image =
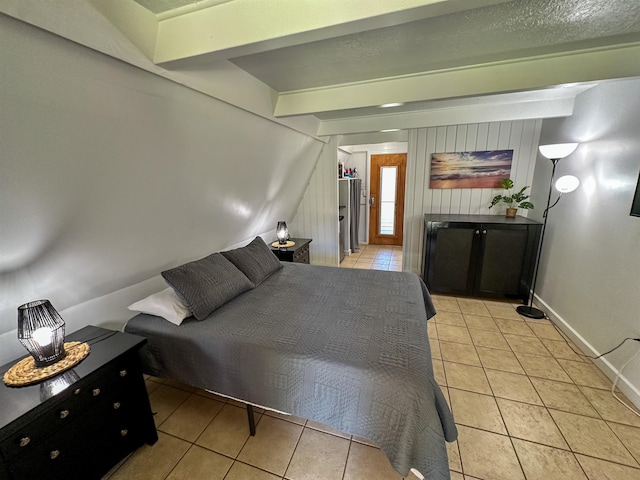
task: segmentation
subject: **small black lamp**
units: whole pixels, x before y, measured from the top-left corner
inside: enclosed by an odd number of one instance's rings
[[[277,223],[276,234],[278,242],[280,245],[284,245],[288,242],[289,234],[288,229],[285,221],[278,221]]]
[[[39,300],[21,305],[18,309],[18,339],[33,357],[35,366],[39,368],[51,365],[63,359],[66,354],[64,347],[65,329],[65,323],[59,314],[51,304],[49,300]]]

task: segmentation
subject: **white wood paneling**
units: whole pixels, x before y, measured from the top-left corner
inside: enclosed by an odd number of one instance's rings
[[[542,120],[524,120],[414,129],[409,132],[407,168],[407,183],[405,203],[404,247],[404,270],[422,274],[423,229],[423,216],[427,213],[478,214],[489,214],[504,215],[504,208],[495,207],[489,211],[490,199],[500,190],[494,189],[429,189],[431,154],[441,152],[456,152],[512,149],[514,151],[510,177],[518,188],[532,183]],[[527,216],[527,210],[520,210],[519,215]]]
[[[335,266],[339,266],[339,251],[338,192],[337,167],[338,163],[338,156],[337,137],[333,136],[324,147],[308,185],[305,193],[292,222],[288,225],[292,237],[313,238],[310,248],[310,260],[312,264]]]

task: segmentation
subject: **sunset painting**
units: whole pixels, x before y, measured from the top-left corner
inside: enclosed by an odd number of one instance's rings
[[[432,153],[431,158],[431,165],[430,188],[435,189],[482,188],[499,188],[501,179],[510,178],[513,150],[493,150],[491,151],[459,152],[455,153]]]

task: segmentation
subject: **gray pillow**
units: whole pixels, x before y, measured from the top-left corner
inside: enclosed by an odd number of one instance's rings
[[[282,264],[265,243],[262,238],[258,236],[252,242],[245,246],[237,249],[222,252],[222,254],[238,268],[254,285],[258,285],[276,271],[282,268]]]
[[[161,273],[166,282],[173,288],[178,296],[182,299],[189,310],[198,320],[202,320],[215,310],[237,296],[253,287],[249,279],[220,253],[215,253],[207,257],[180,266]]]

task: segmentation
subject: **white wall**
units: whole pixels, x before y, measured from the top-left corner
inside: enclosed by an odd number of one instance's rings
[[[288,224],[290,233],[293,237],[311,238],[312,242],[310,246],[310,261],[314,264],[333,266],[339,266],[339,247],[338,192],[338,153],[336,137],[331,137],[323,149],[312,176],[308,183],[302,201],[295,204],[297,210],[293,216],[293,220]]]
[[[489,210],[490,199],[500,190],[492,189],[429,189],[431,154],[438,152],[457,152],[514,149],[511,177],[517,187],[532,185],[541,120],[525,120],[462,125],[418,129],[409,131],[409,145],[408,149],[403,258],[403,270],[421,274],[423,265],[424,213],[477,214],[491,214],[504,215],[504,210],[497,207]],[[527,210],[519,210],[518,215],[528,216]],[[535,203],[537,210],[541,210],[545,206]]]
[[[6,355],[5,341],[15,342],[16,308],[24,302],[46,297],[61,311],[157,276],[162,270],[275,230],[277,220],[293,216],[324,145],[321,141],[179,85],[0,14],[0,257],[0,333],[9,332],[0,339],[0,364]],[[84,324],[103,322],[100,311],[83,317]]]
[[[604,83],[578,96],[573,116],[560,120],[544,120],[540,144],[571,142],[581,142],[575,153],[559,162],[556,175],[571,174],[578,176],[582,183],[577,191],[563,197],[559,204],[550,211],[543,249],[537,293],[549,313],[557,319],[574,338],[596,354],[605,352],[627,337],[640,338],[640,218],[628,216],[640,170],[640,79]],[[640,342],[627,342],[624,347],[606,357],[603,368],[611,377],[633,355],[640,349]],[[640,407],[640,355],[624,371],[624,390]],[[551,168],[550,161],[539,156],[534,181],[536,198],[546,198]]]

